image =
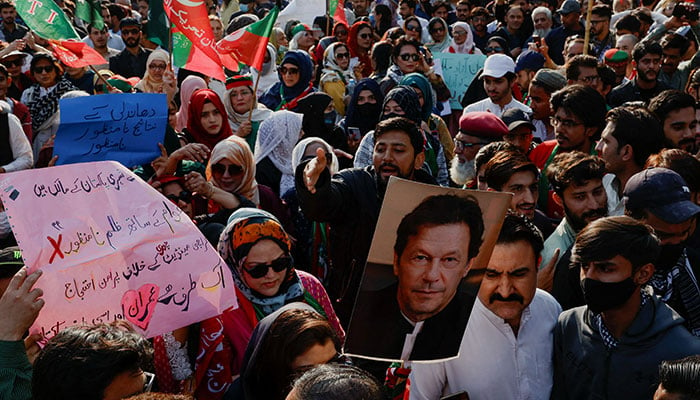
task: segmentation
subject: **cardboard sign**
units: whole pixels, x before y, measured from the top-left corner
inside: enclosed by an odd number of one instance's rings
[[[174,204],[117,162],[96,162],[17,172],[5,175],[0,182],[0,197],[7,211],[12,229],[30,272],[40,269],[44,272],[36,286],[44,290],[45,304],[30,332],[43,334],[46,341],[64,328],[72,325],[101,323],[124,319],[130,322],[138,332],[151,337],[218,315],[227,308],[237,305],[233,283],[228,267],[190,219]]]
[[[61,122],[55,138],[54,154],[59,156],[57,164],[62,165],[83,162],[112,160],[117,161],[128,167],[149,163],[160,155],[158,144],[163,142],[167,124],[168,110],[165,94],[129,93],[81,97],[59,100]]]
[[[485,55],[469,54],[437,53],[433,53],[436,64],[439,60],[442,70],[441,75],[451,93],[450,103],[451,109],[460,110],[464,109],[460,104],[464,94],[479,70],[483,67],[486,57]]]

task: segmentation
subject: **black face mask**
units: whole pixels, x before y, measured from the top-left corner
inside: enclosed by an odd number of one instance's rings
[[[581,282],[581,286],[584,296],[585,301],[590,310],[597,313],[616,308],[624,304],[634,292],[637,287],[631,277],[622,281],[610,283],[596,280],[588,278],[584,278]]]
[[[391,112],[393,113],[386,113],[381,116],[382,121],[383,120],[387,120],[391,118],[398,117],[405,117],[405,115],[401,115]]]
[[[685,243],[682,242],[678,244],[672,244],[662,245],[660,254],[655,265],[657,271],[662,272],[667,272],[674,267],[681,255],[685,247]]]
[[[365,103],[360,105],[356,105],[355,109],[358,116],[366,117],[375,119],[379,117],[380,111],[380,104],[376,103],[375,104],[369,103]]]

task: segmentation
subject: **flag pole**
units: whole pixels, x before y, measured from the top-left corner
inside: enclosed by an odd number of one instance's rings
[[[326,14],[325,12],[326,20],[326,29],[325,36],[330,36],[330,27],[332,19],[331,20],[330,11],[330,0],[326,0],[325,2],[326,8]]]
[[[252,105],[251,106],[248,117],[248,122],[252,122],[252,113],[255,107],[256,107],[257,91],[260,78],[260,77],[262,73],[263,72],[255,70],[258,72],[255,83],[253,93],[253,97],[254,101]]]
[[[113,90],[114,88],[107,80],[104,76],[101,75],[98,71],[93,65],[89,65],[89,68],[95,73],[98,78],[104,82],[109,90]]]
[[[590,32],[593,3],[593,0],[588,0],[588,4],[586,16],[586,20],[584,40],[584,45],[583,54],[588,56],[589,50]]]

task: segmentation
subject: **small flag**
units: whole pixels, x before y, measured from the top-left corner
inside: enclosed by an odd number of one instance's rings
[[[259,71],[261,71],[267,49],[267,45],[276,20],[280,10],[276,6],[261,20],[236,31],[225,37],[217,43],[217,49],[221,55],[225,66],[229,69],[233,70],[237,70],[237,62],[241,62],[254,68]]]
[[[96,29],[101,30],[104,28],[104,22],[103,18],[101,14],[101,8],[100,4],[94,0],[77,0],[76,5],[75,12],[75,16],[80,19],[94,26]]]
[[[92,65],[106,64],[106,61],[101,54],[83,42],[72,40],[63,41],[49,40],[50,43],[57,58],[69,67],[77,68]]]

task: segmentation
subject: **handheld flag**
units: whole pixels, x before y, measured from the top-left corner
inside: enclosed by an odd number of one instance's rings
[[[28,27],[42,38],[58,40],[79,39],[78,35],[64,13],[54,1],[25,0],[15,2],[16,10]]]
[[[246,27],[240,29],[225,37],[217,43],[217,49],[221,55],[225,66],[232,70],[237,70],[237,62],[241,62],[254,68],[259,71],[261,70],[270,36],[280,9],[276,6],[263,19]],[[234,57],[226,57],[230,55]]]
[[[63,41],[49,40],[50,43],[57,58],[61,60],[66,65],[70,67],[77,68],[92,65],[104,64],[107,62],[102,55],[85,43],[73,40]]]
[[[80,19],[88,23],[93,25],[96,29],[101,30],[104,28],[104,21],[101,12],[100,4],[94,0],[77,0],[76,5],[75,12],[75,16]]]

